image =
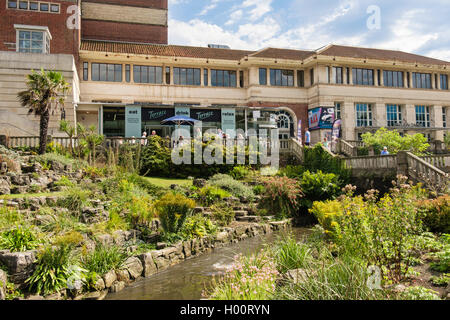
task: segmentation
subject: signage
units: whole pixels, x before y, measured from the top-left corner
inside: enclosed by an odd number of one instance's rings
[[[128,107],[128,105],[125,109],[125,135],[127,138],[136,137],[141,137],[141,131],[142,127],[141,122],[141,107],[132,106]]]
[[[222,130],[226,133],[233,137],[237,134],[235,133],[236,129],[236,118],[235,109],[225,108],[221,110],[222,126]],[[233,134],[232,135],[228,132],[233,132]]]
[[[160,122],[171,117],[173,117],[174,113],[174,109],[162,108],[142,108],[142,121],[149,121]]]
[[[298,140],[301,144],[302,142],[302,120],[299,120],[298,123],[298,134],[297,132],[298,138]]]
[[[332,141],[334,141],[340,138],[341,136],[341,127],[342,121],[339,119],[335,121],[334,122],[332,130]]]
[[[320,120],[321,108],[316,108],[309,111],[308,114],[309,130],[318,129],[321,127],[319,126]]]
[[[190,116],[190,108],[188,107],[175,107],[175,116],[191,117]]]
[[[221,110],[205,109],[191,109],[191,118],[204,122],[221,122]]]
[[[320,107],[310,110],[308,113],[309,128],[310,130],[319,129],[331,129],[333,126],[335,112],[333,107],[328,108],[326,107]]]

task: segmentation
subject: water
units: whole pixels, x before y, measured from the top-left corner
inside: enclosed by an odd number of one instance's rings
[[[177,265],[143,280],[134,283],[120,292],[108,295],[105,300],[198,300],[202,298],[202,291],[210,286],[214,276],[218,276],[223,273],[225,269],[233,263],[234,256],[241,253],[245,255],[251,254],[259,251],[266,245],[274,242],[280,234],[274,232],[273,234],[254,237],[229,246],[217,249],[211,253],[187,260]],[[308,229],[298,228],[294,228],[293,233],[299,240],[308,234]]]

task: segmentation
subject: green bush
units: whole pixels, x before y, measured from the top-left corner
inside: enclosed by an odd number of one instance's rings
[[[263,185],[257,185],[253,187],[253,191],[255,195],[260,195],[264,194],[265,190],[265,189]]]
[[[296,166],[288,165],[285,167],[280,169],[278,173],[278,176],[284,176],[292,179],[296,178],[300,178],[305,170],[303,166],[299,165]]]
[[[450,234],[450,195],[445,195],[433,200],[427,200],[419,202],[418,204],[421,209],[424,213],[423,224],[431,231],[437,233],[445,233]]]
[[[239,197],[237,198],[243,197],[251,201],[255,197],[252,189],[241,182],[234,180],[231,176],[224,174],[217,174],[209,179],[208,183],[209,185],[223,189],[231,193],[235,197]]]
[[[83,267],[90,272],[94,272],[99,275],[103,275],[108,272],[112,270],[118,270],[122,268],[124,263],[128,257],[128,254],[121,248],[116,246],[112,246],[108,247],[97,243],[95,250],[84,255],[81,260]]]
[[[311,173],[310,171],[305,171],[301,177],[300,184],[301,189],[304,195],[303,199],[301,201],[303,206],[311,209],[312,202],[316,201],[332,199],[339,195],[341,189],[339,185],[338,177],[332,173],[326,174],[319,170],[315,173]]]
[[[21,252],[34,249],[40,244],[37,238],[34,234],[31,229],[17,225],[14,229],[7,231],[3,232],[0,239],[0,245],[2,249],[7,249],[13,252]]]
[[[351,170],[347,169],[343,160],[337,157],[334,157],[324,150],[321,145],[317,145],[313,147],[306,147],[304,150],[304,159],[303,163],[304,171],[316,172],[320,170],[325,173],[332,173],[338,176],[341,186],[343,186],[350,182],[351,178]]]
[[[75,185],[75,183],[70,180],[65,176],[62,176],[60,180],[54,183],[55,186],[68,187],[74,187]]]
[[[226,204],[216,204],[211,207],[212,215],[213,218],[219,225],[223,227],[227,226],[233,221],[235,217],[235,213],[233,209],[233,208]]]
[[[404,291],[401,293],[400,298],[402,300],[441,300],[435,291],[419,286],[415,286],[413,287],[409,287]]]
[[[235,166],[229,173],[234,179],[238,180],[242,180],[247,177],[250,173],[250,168],[246,166]]]
[[[160,199],[156,201],[154,205],[159,217],[161,221],[161,224],[165,233],[175,234],[179,232],[183,226],[185,222],[187,217],[191,214],[192,210],[195,206],[195,202],[191,200],[180,194],[176,194],[169,192]]]
[[[72,170],[77,170],[82,169],[88,165],[87,162],[80,160],[76,160],[66,156],[56,153],[45,153],[47,154],[40,155],[36,157],[36,161],[43,165],[47,165],[47,167],[49,163],[56,162],[61,164],[64,166],[68,166],[66,165],[72,166]]]
[[[21,224],[23,223],[25,219],[24,215],[19,212],[15,209],[4,206],[0,206],[0,231],[2,230],[9,229],[12,225],[17,224]]]
[[[216,187],[208,186],[206,186],[202,188],[196,194],[195,198],[199,200],[202,204],[206,206],[210,206],[215,203],[219,202],[225,198],[231,197],[230,193],[220,188]]]
[[[338,221],[340,216],[342,215],[342,206],[340,202],[336,200],[327,200],[329,201],[314,202],[312,208],[308,211],[311,213],[317,218],[319,223],[322,227],[327,235],[335,239],[339,236],[340,233]]]
[[[80,188],[76,187],[78,188],[73,188],[69,189],[65,197],[59,200],[58,201],[58,205],[62,207],[66,208],[73,212],[77,213],[81,213],[81,211],[87,204],[91,194],[88,190],[84,190]]]
[[[200,214],[199,214],[188,217],[183,225],[180,232],[183,238],[185,239],[202,238],[208,235],[214,234],[217,230],[217,227],[212,223],[210,219]]]

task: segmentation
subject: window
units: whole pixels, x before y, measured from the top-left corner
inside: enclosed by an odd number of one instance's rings
[[[17,8],[17,1],[13,0],[15,1],[9,0],[8,3],[8,8],[15,9]]]
[[[60,5],[58,4],[51,4],[50,7],[50,11],[53,13],[59,13],[60,11]]]
[[[377,71],[377,85],[380,86],[381,86],[381,71],[379,68]]]
[[[171,81],[171,74],[170,74],[171,72],[170,67],[166,67],[165,71],[166,73],[166,84],[169,85],[170,85]]]
[[[402,122],[402,118],[401,107],[400,105],[391,105],[389,104],[386,106],[387,110],[387,126],[389,127],[393,127],[400,126]]]
[[[128,84],[129,83],[131,79],[130,78],[131,69],[129,64],[128,64],[126,65],[125,66],[125,80]]]
[[[29,26],[30,30],[17,29],[17,51],[24,53],[50,53],[50,38],[48,30],[46,27],[37,27]],[[14,26],[17,28],[17,25]],[[46,31],[39,31],[44,30]]]
[[[208,86],[209,84],[209,78],[208,80],[209,75],[209,71],[208,69],[204,69],[204,86]]]
[[[350,68],[346,68],[347,83],[348,84],[350,84]]]
[[[416,107],[415,105],[416,119],[416,125],[420,127],[430,127],[431,123],[430,122],[430,107],[428,106],[421,106],[417,105]]]
[[[224,70],[211,70],[211,85],[214,87],[235,87],[237,86],[236,71]]]
[[[241,71],[239,73],[239,79],[240,87],[243,88],[244,86],[244,73],[245,72]]]
[[[201,69],[187,68],[174,68],[174,84],[177,85],[189,85],[200,86],[201,84],[201,79],[200,75]]]
[[[341,119],[341,103],[336,102],[335,105],[335,119],[337,120]]]
[[[271,69],[270,69],[270,80],[271,86],[286,86],[293,87],[294,85],[294,71],[292,70]]]
[[[356,126],[359,127],[370,127],[373,125],[372,110],[372,105],[368,104],[363,104],[360,103],[356,104]]]
[[[158,84],[162,84],[162,67],[150,66],[144,66],[134,65],[133,68],[133,77],[135,83],[143,83]]]
[[[310,71],[310,81],[311,87],[314,83],[314,71],[313,67]]]
[[[19,1],[19,9],[26,10],[28,10],[28,1]]]
[[[84,62],[83,65],[83,79],[84,81],[88,81],[89,65],[89,63],[88,62]]]
[[[304,87],[304,71],[302,70],[298,70],[297,73],[297,86],[300,87]]]
[[[448,108],[444,107],[442,109],[442,116],[443,124],[443,128],[447,128],[447,109]]]
[[[34,11],[38,11],[39,9],[39,7],[38,2],[30,2],[29,7],[30,10]]]
[[[267,85],[267,69],[265,68],[260,68],[259,71],[259,84],[262,85]]]
[[[389,87],[404,87],[403,81],[404,73],[399,71],[385,71],[387,70],[383,71],[384,82],[384,86]]]
[[[360,85],[373,86],[374,84],[374,71],[371,69],[366,69],[354,68],[352,69],[353,75],[353,84],[356,85]]]
[[[431,74],[419,73],[413,73],[412,78],[413,76],[413,88],[431,89],[432,88],[431,83]]]
[[[122,65],[116,64],[106,64],[92,63],[91,66],[91,80],[94,81],[99,81],[118,82],[122,82]]]
[[[343,68],[341,67],[332,67],[331,72],[331,83],[336,84],[343,84]]]
[[[49,11],[49,4],[47,3],[40,3],[40,11],[47,12]]]
[[[446,75],[442,75],[441,73],[440,78],[440,86],[441,90],[448,90],[448,76]]]

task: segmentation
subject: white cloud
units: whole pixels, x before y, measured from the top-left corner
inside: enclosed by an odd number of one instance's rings
[[[254,7],[251,9],[249,13],[250,13],[249,17],[250,21],[255,21],[259,19],[265,15],[266,14],[272,11],[272,7],[271,6],[272,0],[245,0],[242,5],[243,9],[244,8]]]
[[[220,0],[211,0],[210,4],[209,4],[204,8],[203,9],[200,13],[199,15],[205,15],[210,11],[216,8]]]

